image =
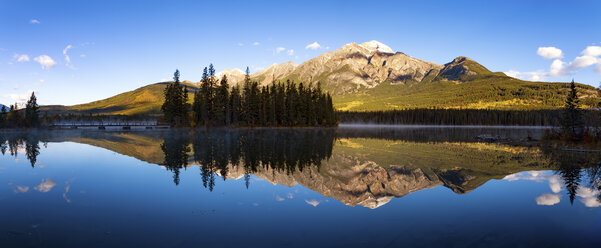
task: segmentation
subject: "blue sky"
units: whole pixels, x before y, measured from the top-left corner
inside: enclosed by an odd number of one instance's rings
[[[457,56],[468,56],[494,71],[502,71],[521,78],[549,81],[576,81],[597,86],[601,79],[601,1],[379,1],[371,3],[366,1],[164,1],[55,1],[0,0],[0,103],[9,104],[26,98],[34,90],[41,104],[78,104],[101,99],[148,84],[171,78],[174,70],[178,67],[184,80],[199,81],[203,66],[213,63],[218,71],[229,68],[250,68],[253,72],[272,64],[293,61],[299,64],[326,51],[331,51],[351,42],[380,41],[393,49],[417,58],[441,64],[447,63]],[[321,46],[317,49],[306,49],[307,45],[316,42]],[[278,53],[278,47],[286,48]]]

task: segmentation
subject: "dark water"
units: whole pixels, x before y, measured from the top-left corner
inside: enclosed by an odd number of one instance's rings
[[[525,140],[528,136],[536,140],[543,134],[540,129],[432,128],[341,128],[335,129],[271,130],[242,130],[123,132],[98,131],[0,132],[2,155],[0,159],[0,247],[433,247],[601,247],[601,169],[599,152],[566,150],[557,145],[542,146]],[[484,143],[474,137],[483,134],[501,138],[501,143]]]

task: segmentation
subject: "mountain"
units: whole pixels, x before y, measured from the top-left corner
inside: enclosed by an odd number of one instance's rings
[[[524,81],[510,77],[501,72],[493,72],[470,58],[460,56],[443,65],[421,60],[400,52],[396,52],[388,46],[377,41],[371,41],[360,44],[349,43],[336,50],[324,53],[299,65],[292,62],[272,65],[249,76],[262,85],[267,85],[273,82],[290,80],[315,85],[320,82],[321,87],[332,94],[335,107],[339,110],[364,111],[390,110],[414,108],[450,108],[530,110],[537,109],[554,109],[562,107],[569,87],[567,83],[553,83]],[[67,107],[54,105],[45,110],[70,111],[85,113],[128,114],[157,113],[162,100],[162,89],[165,83],[147,86],[103,100],[86,104]],[[587,85],[577,84],[583,108],[596,107],[599,100],[598,92],[595,88]],[[246,73],[238,69],[228,69],[217,74],[218,78],[226,74],[231,85],[241,84]],[[185,84],[195,89],[199,88],[199,83],[190,82]]]
[[[5,105],[1,104],[0,105],[0,109],[1,111],[2,107],[5,107],[6,111],[10,110],[9,109],[9,107]]]

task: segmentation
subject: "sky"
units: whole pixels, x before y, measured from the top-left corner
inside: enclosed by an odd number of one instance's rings
[[[601,78],[601,1],[527,1],[523,0],[485,1],[212,1],[113,1],[109,0],[57,1],[0,0],[0,103],[5,105],[25,101],[34,90],[41,105],[57,104],[70,105],[99,100],[152,83],[171,79],[175,69],[179,69],[183,80],[199,81],[204,67],[212,62],[218,72],[224,69],[249,67],[252,73],[273,64],[293,61],[298,64],[352,42],[379,41],[398,51],[423,60],[444,64],[459,56],[470,57],[491,70],[504,72],[511,76],[533,81],[567,82],[573,80],[598,87]]]

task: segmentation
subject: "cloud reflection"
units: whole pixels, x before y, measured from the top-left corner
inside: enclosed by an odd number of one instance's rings
[[[310,200],[305,200],[306,203],[313,206],[313,207],[317,207],[320,203],[321,202],[314,199]]]
[[[552,194],[546,193],[536,198],[536,201],[537,205],[541,205],[550,206],[554,205],[560,202],[561,196],[560,194]]]
[[[40,192],[44,192],[42,193],[49,192],[54,187],[56,186],[56,182],[49,178],[45,179],[42,179],[42,182],[38,185],[34,187],[34,189]]]
[[[550,190],[555,194],[545,193],[535,199],[537,204],[549,206],[554,205],[559,203],[561,199],[561,195],[557,193],[562,192],[564,182],[560,175],[552,174],[552,172],[546,171],[530,171],[526,172],[521,172],[509,175],[503,179],[508,181],[527,180],[538,182],[543,182],[548,181]],[[580,197],[580,201],[587,207],[601,207],[601,202],[598,201],[597,197],[600,193],[599,191],[585,186],[579,186],[576,193],[576,196]]]

